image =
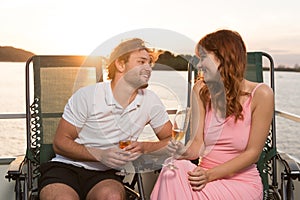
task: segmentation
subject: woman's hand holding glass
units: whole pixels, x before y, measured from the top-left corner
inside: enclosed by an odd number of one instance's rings
[[[172,138],[168,145],[168,150],[171,152],[172,156],[169,160],[168,158],[164,165],[170,169],[177,169],[177,168],[174,164],[174,158],[176,158],[182,154],[180,153],[183,153],[184,146],[180,141],[184,136],[188,128],[190,119],[191,109],[188,107],[182,109],[178,109],[174,119],[172,131]]]
[[[178,141],[170,140],[168,143],[167,149],[170,155],[172,155],[175,159],[179,159],[182,156],[186,149],[185,145],[180,141]]]

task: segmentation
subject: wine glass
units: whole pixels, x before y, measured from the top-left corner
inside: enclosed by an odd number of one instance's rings
[[[186,132],[189,125],[190,117],[191,110],[190,107],[184,107],[186,108],[178,109],[177,111],[173,122],[172,135],[172,142],[175,144],[181,140],[184,136]],[[174,153],[169,160],[169,161],[165,166],[172,170],[177,168],[174,164]]]
[[[124,149],[126,147],[131,144],[131,137],[128,139],[123,139],[119,140],[119,147],[120,149]],[[124,167],[119,171],[115,173],[115,174],[119,176],[124,176],[129,174],[127,173],[125,168]]]

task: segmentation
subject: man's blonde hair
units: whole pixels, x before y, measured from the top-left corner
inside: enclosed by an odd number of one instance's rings
[[[127,62],[131,53],[138,50],[145,50],[150,54],[151,60],[153,63],[157,58],[157,56],[155,56],[154,50],[149,48],[145,46],[145,42],[141,39],[137,38],[133,38],[133,39],[126,40],[122,42],[117,46],[115,47],[111,53],[107,63],[108,79],[114,79],[116,70],[115,61],[117,60]]]

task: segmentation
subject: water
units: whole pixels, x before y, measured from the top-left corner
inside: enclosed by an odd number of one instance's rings
[[[14,63],[0,62],[0,92],[1,96],[0,101],[0,113],[25,113],[25,63]],[[151,89],[155,90],[166,105],[170,108],[176,108],[178,103],[185,105],[186,103],[186,96],[187,86],[186,82],[187,78],[185,73],[172,73],[165,71],[154,71],[151,78]],[[297,85],[300,85],[300,73],[292,72],[275,72],[275,103],[276,109],[298,115],[300,115],[300,105],[299,107],[300,91]],[[0,157],[15,156],[24,154],[26,145],[25,128],[25,119],[20,119],[6,120],[0,119]],[[280,151],[283,151],[291,155],[300,160],[300,145],[297,141],[299,136],[300,124],[280,117],[276,117],[277,129],[277,146]],[[264,78],[268,84],[268,73],[264,71]]]

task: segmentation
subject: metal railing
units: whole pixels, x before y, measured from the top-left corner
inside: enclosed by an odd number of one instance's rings
[[[26,114],[22,113],[8,113],[6,114],[0,113],[0,119],[24,119],[26,118]],[[169,109],[167,110],[168,114],[176,114],[176,109]]]
[[[299,123],[300,121],[300,117],[294,114],[293,114],[286,112],[275,110],[275,114],[278,116],[283,117],[283,118],[291,120]]]
[[[8,114],[0,114],[0,119],[19,119],[26,118],[26,114],[20,113],[10,113]]]
[[[276,110],[275,112],[276,116],[279,116],[284,118],[287,119],[300,123],[300,116],[290,113],[282,111]],[[26,114],[22,113],[0,113],[0,119],[19,119],[26,118]],[[176,109],[171,109],[167,110],[168,114],[174,114],[176,113]]]

